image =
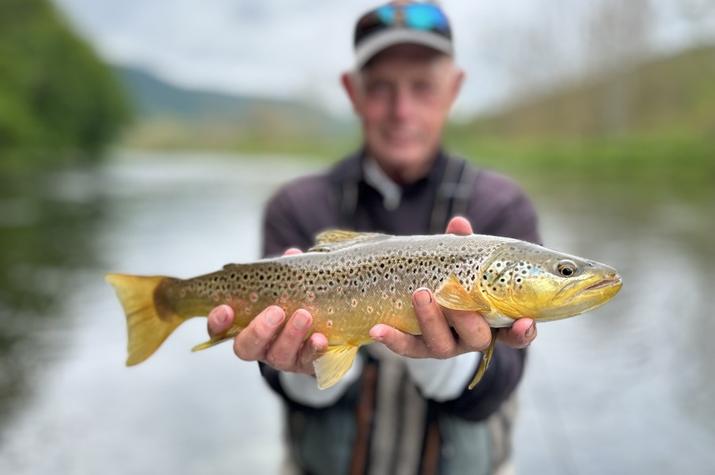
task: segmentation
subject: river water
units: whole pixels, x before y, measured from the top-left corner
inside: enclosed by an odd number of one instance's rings
[[[189,276],[214,270],[227,262],[252,260],[258,256],[260,207],[277,185],[312,168],[293,157],[260,158],[197,153],[170,154],[121,152],[103,166],[59,170],[39,175],[0,176],[0,473],[30,474],[235,473],[278,473],[282,457],[279,403],[263,384],[254,365],[236,360],[229,344],[193,355],[187,349],[206,338],[203,318],[180,327],[150,361],[131,369],[125,368],[125,325],[113,292],[102,280],[106,271]],[[515,456],[518,473],[552,474],[711,473],[715,464],[715,325],[714,189],[710,186],[572,176],[555,177],[545,173],[518,177],[538,207],[544,239],[548,246],[609,263],[621,270],[626,284],[613,303],[581,317],[539,326],[520,393],[520,416],[516,427]]]

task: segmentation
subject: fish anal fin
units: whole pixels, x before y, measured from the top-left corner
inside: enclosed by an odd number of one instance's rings
[[[439,287],[435,292],[435,297],[438,304],[446,308],[455,310],[476,311],[483,313],[487,313],[491,311],[490,305],[481,295],[481,293],[469,292],[464,287],[456,276],[452,273]]]
[[[386,239],[391,236],[379,233],[367,233],[336,229],[332,229],[321,232],[315,238],[315,245],[308,250],[311,252],[328,252],[351,246],[356,244]]]
[[[336,345],[334,346],[329,346],[326,352],[313,362],[317,381],[319,389],[326,389],[336,384],[351,367],[358,351],[358,347],[353,345]]]
[[[233,338],[243,329],[239,327],[231,327],[227,332],[217,335],[206,341],[192,347],[191,351],[195,352],[207,349],[217,345]]]
[[[497,329],[491,329],[492,337],[490,344],[487,348],[482,354],[481,360],[475,375],[470,383],[468,387],[471,391],[483,377],[486,371],[490,364],[492,359],[497,338]]]

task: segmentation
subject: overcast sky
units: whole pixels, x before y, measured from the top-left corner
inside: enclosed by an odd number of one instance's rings
[[[365,0],[54,0],[76,28],[91,41],[102,56],[113,63],[138,65],[176,84],[238,93],[301,98],[327,107],[336,112],[347,113],[349,109],[338,82],[338,73],[350,67],[352,61],[351,34],[356,17],[379,2]],[[584,0],[510,0],[488,1],[449,0],[441,2],[451,19],[455,38],[458,61],[469,75],[457,111],[472,114],[504,98],[518,79],[502,62],[501,47],[515,39],[510,33],[525,28],[551,28],[555,17],[564,32],[564,46],[569,44],[569,24],[578,25],[574,19],[582,15]],[[663,48],[677,47],[690,40],[681,20],[665,11],[658,18],[658,44]],[[537,46],[524,44],[524,49]]]

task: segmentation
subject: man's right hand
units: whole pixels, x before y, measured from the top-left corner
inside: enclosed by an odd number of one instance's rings
[[[284,325],[287,316],[282,308],[274,305],[268,307],[256,316],[234,339],[234,352],[241,359],[247,361],[261,361],[278,370],[314,375],[313,361],[327,349],[328,343],[327,338],[322,333],[314,333],[306,340],[312,326],[312,315],[305,309],[297,309]],[[211,337],[225,332],[232,326],[234,319],[233,309],[227,305],[222,305],[213,309],[208,316],[208,332]],[[300,253],[298,249],[290,249],[283,255],[290,255]]]

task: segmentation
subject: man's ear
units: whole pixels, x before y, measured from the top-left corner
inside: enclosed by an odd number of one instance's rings
[[[465,78],[465,73],[461,68],[456,68],[453,72],[453,76],[451,85],[450,96],[450,108],[455,101],[458,96]]]
[[[352,105],[354,111],[359,115],[359,101],[358,80],[355,72],[344,72],[340,77],[342,86],[346,93]]]

